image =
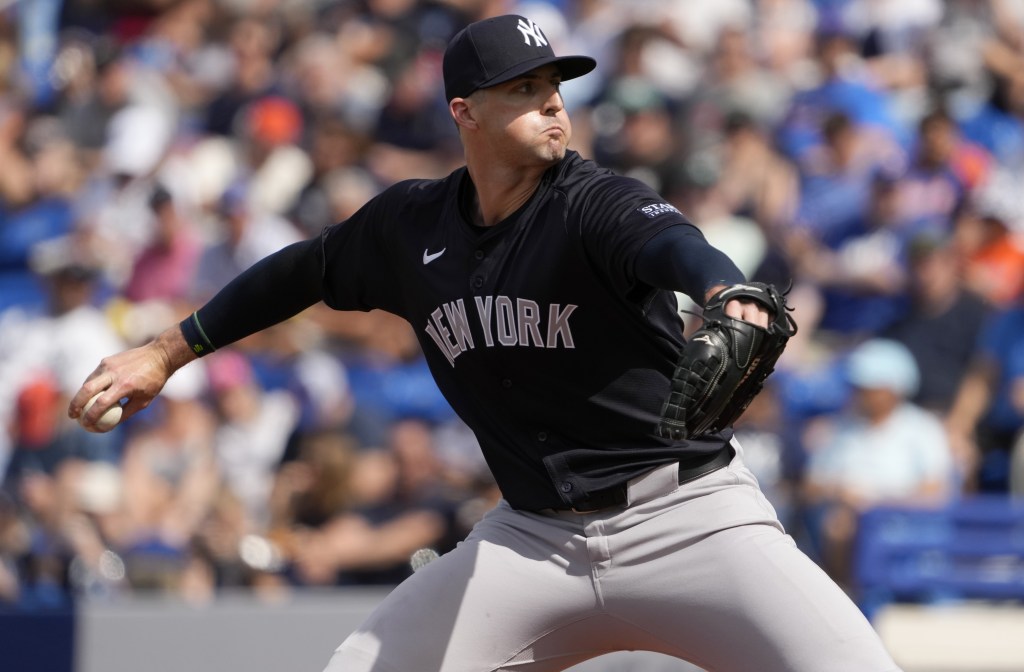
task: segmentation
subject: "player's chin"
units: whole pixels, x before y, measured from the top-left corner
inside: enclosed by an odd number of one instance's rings
[[[567,146],[562,138],[549,138],[539,150],[540,157],[548,162],[554,163],[562,160],[566,154]]]

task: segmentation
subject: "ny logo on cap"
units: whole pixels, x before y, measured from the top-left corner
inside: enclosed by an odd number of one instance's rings
[[[532,21],[525,20],[521,18],[518,22],[517,28],[523,35],[525,44],[529,45],[532,37],[535,47],[548,46],[548,42],[540,28]]]

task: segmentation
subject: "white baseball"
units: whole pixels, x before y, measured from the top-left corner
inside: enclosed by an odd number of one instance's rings
[[[123,411],[121,405],[115,405],[106,411],[95,424],[96,428],[103,432],[109,431],[117,425],[121,420]],[[86,404],[79,418],[79,422],[82,423],[85,416],[102,392],[91,398]]]
[[[414,572],[421,569],[431,562],[439,558],[438,552],[431,548],[421,548],[413,553],[410,559],[410,565]]]

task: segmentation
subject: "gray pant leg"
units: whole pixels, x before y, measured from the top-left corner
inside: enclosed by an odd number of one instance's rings
[[[634,506],[621,517],[600,522],[610,544],[611,569],[599,581],[610,612],[664,642],[660,652],[682,658],[715,672],[755,670],[766,672],[889,672],[898,669],[866,618],[840,588],[785,535],[771,507],[756,486],[756,481],[738,457],[732,465],[651,503]]]
[[[404,581],[338,649],[325,672],[482,672],[500,669],[528,669],[532,672],[553,672],[609,650],[598,639],[590,652],[577,650],[570,640],[592,633],[578,624],[592,615],[595,603],[592,581],[585,569],[586,540],[568,523],[516,512],[503,502],[481,521],[466,540]],[[564,633],[559,644],[535,655],[531,645],[552,633]]]
[[[612,650],[652,650],[688,660],[715,672],[889,672],[897,669],[873,629],[846,595],[787,536],[739,457],[727,468],[681,487],[675,485],[674,471],[658,471],[631,487],[631,507],[583,515],[572,513],[533,514],[514,511],[504,503],[486,516],[463,544],[403,582],[337,651],[326,672],[486,672],[499,669],[526,672],[553,672]]]

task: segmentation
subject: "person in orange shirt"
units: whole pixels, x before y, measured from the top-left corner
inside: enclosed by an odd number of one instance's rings
[[[999,181],[993,180],[981,191],[978,196],[957,220],[954,237],[965,258],[965,283],[996,307],[1006,307],[1024,292],[1024,235],[1015,231],[1014,223],[1019,214],[1012,210],[1012,195]]]

